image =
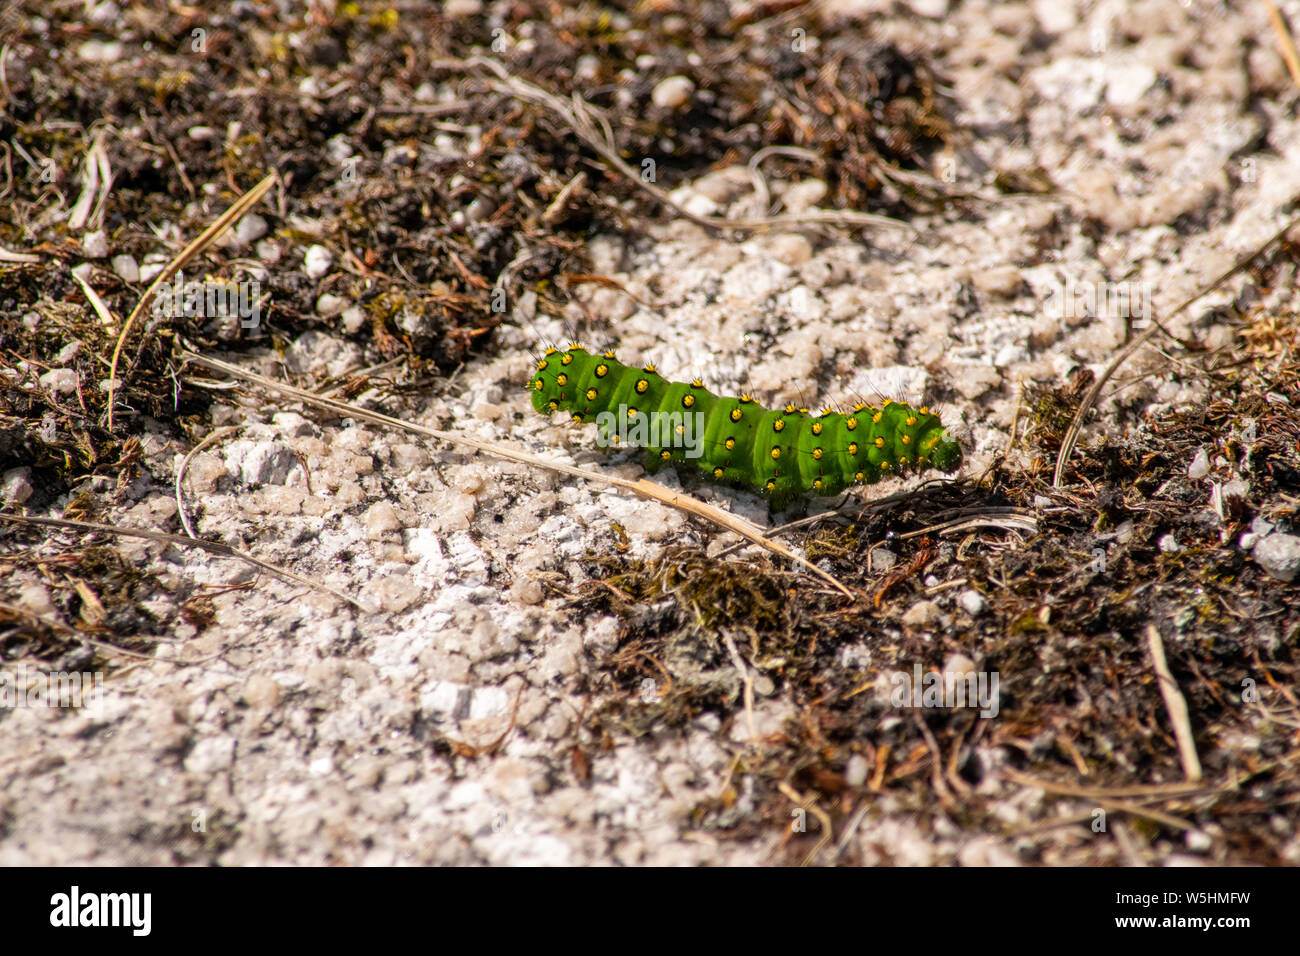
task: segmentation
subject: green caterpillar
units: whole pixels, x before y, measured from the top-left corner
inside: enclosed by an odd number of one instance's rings
[[[652,364],[638,370],[619,363],[611,350],[599,356],[574,343],[564,350],[548,348],[528,383],[535,409],[544,414],[569,411],[574,422],[597,422],[602,442],[647,447],[647,468],[652,471],[668,463],[693,465],[715,481],[753,490],[769,497],[773,511],[780,511],[798,494],[836,495],[850,485],[876,483],[886,473],[933,466],[950,474],[960,466],[963,452],[928,408],[885,400],[880,408],[860,402],[848,413],[826,409],[815,417],[791,404],[776,412],[759,406],[750,396],[720,397],[708,391],[700,380],[680,384],[663,379]]]

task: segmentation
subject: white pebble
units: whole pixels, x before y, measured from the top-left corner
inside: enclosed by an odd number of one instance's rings
[[[1195,480],[1203,478],[1209,473],[1210,467],[1207,453],[1204,448],[1199,448],[1188,470],[1189,477]]]
[[[111,264],[114,271],[124,282],[134,284],[140,282],[140,271],[139,266],[133,255],[123,254],[112,257]]]
[[[321,317],[332,317],[343,312],[348,305],[348,300],[330,293],[325,293],[318,298],[316,305],[317,314]]]
[[[983,611],[985,607],[985,601],[982,595],[978,592],[974,590],[966,590],[959,596],[959,602],[964,610],[972,617],[979,616]]]
[[[109,248],[107,236],[103,230],[96,230],[85,234],[82,240],[83,253],[89,258],[100,259],[108,255]]]
[[[675,109],[683,106],[688,102],[695,88],[693,82],[685,76],[677,75],[661,81],[654,89],[651,96],[652,101],[657,107]]]
[[[309,278],[318,279],[325,275],[333,264],[333,254],[325,247],[315,243],[307,249],[304,255],[304,271]]]

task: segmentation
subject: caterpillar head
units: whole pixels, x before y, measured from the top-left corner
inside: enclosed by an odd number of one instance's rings
[[[929,453],[932,464],[938,469],[946,473],[953,473],[961,466],[963,457],[960,445],[948,435],[946,429],[940,436],[938,441]]]

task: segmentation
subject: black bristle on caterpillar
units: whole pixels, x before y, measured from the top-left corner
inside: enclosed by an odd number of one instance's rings
[[[653,470],[665,464],[692,465],[712,480],[767,494],[774,511],[782,510],[797,494],[835,495],[850,485],[875,483],[888,474],[933,467],[950,474],[960,466],[963,452],[929,408],[913,408],[905,402],[886,400],[878,407],[861,401],[846,413],[825,408],[817,417],[791,403],[780,410],[767,410],[747,395],[723,398],[708,391],[699,379],[686,384],[667,381],[651,364],[637,370],[619,363],[612,351],[597,355],[574,343],[564,350],[548,348],[528,384],[534,407],[541,413],[568,412],[576,422],[596,422],[603,440],[647,447],[647,467]]]

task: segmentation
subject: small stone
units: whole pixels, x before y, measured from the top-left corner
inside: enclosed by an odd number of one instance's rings
[[[99,259],[106,257],[109,251],[108,239],[104,230],[95,230],[84,235],[82,241],[83,252],[88,258]]]
[[[304,272],[309,278],[318,279],[325,275],[333,264],[333,255],[328,248],[318,244],[313,244],[304,252]]]
[[[1188,470],[1189,477],[1195,480],[1203,478],[1210,472],[1210,466],[1207,451],[1203,448],[1199,448]]]
[[[354,305],[344,309],[341,314],[341,325],[344,332],[349,335],[353,335],[360,331],[366,321],[366,315],[360,307]]]
[[[807,179],[791,185],[786,190],[781,197],[782,203],[785,210],[790,213],[800,213],[814,207],[827,195],[828,187],[825,181],[818,179]]]
[[[978,592],[974,590],[967,590],[962,592],[958,599],[961,606],[971,617],[977,617],[985,610],[986,603],[982,595]]]
[[[931,19],[940,19],[948,13],[949,7],[949,0],[906,0],[907,6],[919,16]]]
[[[941,616],[939,607],[934,601],[922,600],[913,605],[902,617],[902,622],[905,626],[919,628],[930,628],[939,621]]]
[[[16,467],[6,471],[0,479],[0,501],[6,506],[21,504],[27,501],[32,495],[34,491],[32,483],[32,469],[28,467]]]
[[[323,318],[332,317],[341,314],[348,305],[348,300],[331,293],[325,293],[318,298],[316,305],[317,314]]]
[[[1252,521],[1250,532],[1243,533],[1240,539],[1239,546],[1244,550],[1251,550],[1258,541],[1275,530],[1275,524],[1257,515]]]
[[[543,599],[543,589],[537,581],[529,578],[517,578],[511,586],[509,594],[512,601],[525,605],[536,605],[541,603]]]
[[[1255,561],[1274,578],[1287,583],[1294,581],[1300,571],[1300,536],[1275,532],[1262,537],[1255,545],[1252,553]]]
[[[877,547],[872,550],[869,557],[871,569],[875,571],[887,571],[893,567],[897,561],[897,557],[893,552],[886,548],[882,547]]]
[[[482,0],[446,0],[442,12],[444,17],[449,20],[479,15],[482,9]]]
[[[810,242],[802,236],[797,234],[784,234],[771,238],[769,245],[769,251],[772,257],[783,264],[791,266],[797,266],[807,262],[811,259],[813,252]]]
[[[55,394],[71,394],[77,392],[79,377],[76,371],[71,369],[54,369],[40,376],[39,380],[41,385]]]
[[[972,274],[971,281],[980,292],[997,297],[1010,298],[1025,284],[1019,269],[1014,264],[976,271]]]
[[[224,735],[200,739],[184,762],[184,766],[188,772],[198,775],[207,775],[229,768],[233,763],[236,742],[233,736]]]
[[[16,598],[17,605],[39,616],[50,619],[59,619],[59,613],[48,590],[42,585],[37,583],[28,583],[19,587]]]
[[[234,229],[234,237],[241,246],[257,241],[266,235],[269,230],[269,226],[265,218],[255,213],[250,213],[241,218]]]
[[[1158,546],[1162,552],[1169,553],[1176,553],[1182,549],[1174,535],[1170,533],[1162,536],[1158,541]]]
[[[54,358],[54,364],[61,366],[66,366],[80,352],[82,343],[74,340],[63,347]]]
[[[270,710],[277,706],[281,698],[281,687],[275,680],[266,675],[254,674],[248,678],[244,688],[242,698],[247,705],[255,709]]]
[[[362,595],[365,603],[376,612],[391,613],[401,613],[416,604],[425,593],[404,574],[395,574],[369,581],[363,589]]]
[[[140,282],[140,271],[137,261],[134,256],[127,254],[122,254],[113,257],[110,262],[115,273],[125,282],[132,284]]]
[[[673,109],[680,108],[688,102],[695,88],[694,84],[688,77],[677,75],[668,78],[657,84],[652,93],[651,98],[654,105],[662,108]]]
[[[1108,67],[1105,97],[1108,104],[1114,106],[1129,106],[1140,102],[1144,94],[1155,84],[1158,77],[1156,71],[1146,63],[1135,62]]]
[[[844,776],[846,784],[850,787],[860,787],[864,785],[867,779],[869,768],[867,760],[860,754],[853,754],[847,763]]]
[[[249,486],[268,484],[283,484],[291,467],[297,462],[291,449],[281,443],[269,441],[235,441],[226,446],[224,454],[228,472],[233,476],[238,476]]]
[[[1033,503],[1035,508],[1046,508],[1052,506],[1053,502],[1051,498],[1043,495],[1035,495]]]
[[[393,505],[386,501],[380,501],[370,507],[367,511],[364,518],[368,537],[372,540],[382,539],[386,533],[400,531],[402,524]]]
[[[1209,834],[1202,830],[1194,829],[1186,832],[1184,838],[1185,844],[1190,851],[1198,853],[1205,853],[1210,851],[1213,845],[1213,841]]]
[[[108,64],[118,61],[124,54],[125,48],[123,43],[116,41],[104,41],[91,39],[85,42],[78,49],[78,56],[87,62]]]

